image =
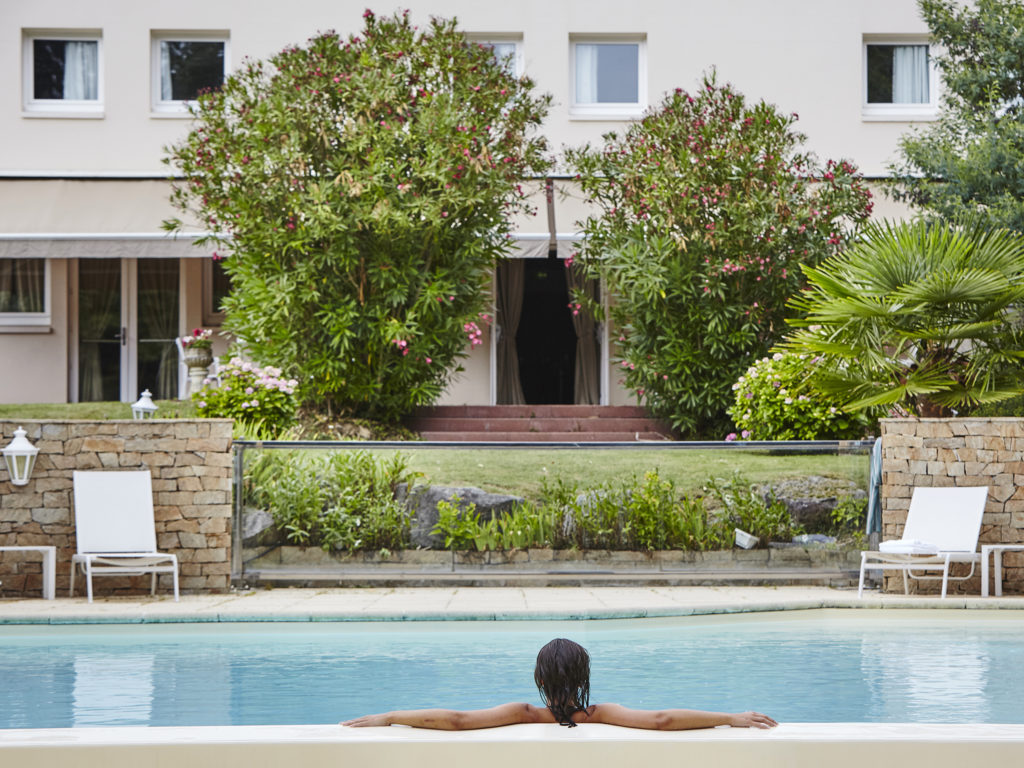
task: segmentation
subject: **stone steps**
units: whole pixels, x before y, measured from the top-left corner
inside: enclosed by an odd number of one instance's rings
[[[645,409],[635,406],[520,405],[516,406],[437,406],[421,409],[407,422],[407,426],[419,432],[426,441],[511,442],[617,442],[660,441],[673,439],[671,427],[647,416]]]

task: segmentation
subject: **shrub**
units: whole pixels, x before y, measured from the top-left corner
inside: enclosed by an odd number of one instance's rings
[[[740,475],[736,474],[729,478],[713,478],[708,481],[707,490],[718,507],[716,513],[721,521],[727,524],[731,535],[733,528],[738,528],[760,539],[760,546],[765,547],[769,541],[791,541],[793,534],[792,517],[785,505],[772,497],[766,499],[762,493],[752,488],[750,483]]]
[[[619,334],[617,354],[625,383],[651,410],[687,435],[719,435],[726,431],[730,387],[753,360],[766,354],[784,334],[785,301],[803,285],[800,264],[814,264],[842,249],[871,211],[870,194],[854,167],[846,161],[827,161],[823,166],[800,149],[805,137],[793,129],[797,118],[765,102],[750,103],[730,85],[719,85],[711,74],[693,94],[677,89],[621,135],[606,133],[604,147],[569,151],[567,156],[588,199],[601,211],[583,222],[585,236],[579,256],[588,274],[602,277],[613,298],[610,313]]]
[[[418,28],[406,13],[383,18],[366,11],[362,33],[343,38],[332,32],[315,35],[305,46],[290,46],[265,61],[246,60],[218,90],[198,96],[192,132],[169,150],[168,161],[183,178],[173,186],[172,203],[215,234],[196,242],[218,248],[233,286],[224,303],[225,327],[246,340],[251,357],[296,373],[303,401],[333,413],[391,421],[436,399],[480,335],[495,263],[510,250],[510,216],[529,209],[520,180],[545,173],[549,165],[544,138],[534,135],[548,109],[549,97],[534,95],[530,79],[514,77],[486,46],[468,43],[453,20],[435,18]],[[172,219],[165,226],[179,230],[183,223]]]
[[[242,430],[259,433],[272,438],[294,422],[296,410],[295,388],[298,383],[295,379],[283,380],[281,370],[273,367],[262,368],[236,357],[220,367],[220,385],[206,388],[192,394],[192,399],[200,416],[210,418],[233,418]]]
[[[408,470],[406,457],[396,452],[389,458],[378,458],[366,451],[339,451],[330,455],[301,453],[287,454],[270,452],[260,455],[247,474],[247,494],[251,502],[269,510],[280,530],[286,531],[289,539],[297,544],[321,546],[325,550],[361,550],[404,549],[410,542],[410,513],[405,504],[395,498],[395,491],[400,483],[412,484],[417,476]]]
[[[810,286],[790,303],[802,316],[788,321],[797,328],[785,342],[788,349],[817,358],[813,379],[815,387],[841,400],[848,411],[883,406],[925,417],[948,417],[955,410],[964,415],[981,404],[997,402],[1023,393],[1020,376],[1024,370],[1024,330],[1019,309],[1024,298],[1024,234],[989,228],[984,219],[973,218],[950,224],[919,221],[900,223],[883,222],[870,225],[852,248],[815,268],[805,268]]]
[[[807,383],[813,359],[806,354],[778,353],[755,362],[734,384],[735,401],[728,411],[742,439],[761,440],[789,440],[854,439],[862,437],[872,428],[873,420],[864,412],[850,414],[841,410],[837,401],[813,390]]]

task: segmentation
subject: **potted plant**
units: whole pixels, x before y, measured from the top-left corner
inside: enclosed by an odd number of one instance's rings
[[[191,336],[182,336],[180,340],[184,361],[189,371],[190,390],[195,392],[202,388],[203,380],[207,377],[209,367],[213,361],[212,344],[212,330],[195,328]]]

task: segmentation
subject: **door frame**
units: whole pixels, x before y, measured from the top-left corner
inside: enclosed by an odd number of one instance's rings
[[[119,363],[120,367],[119,397],[122,402],[133,403],[140,395],[138,384],[138,258],[112,257],[120,260],[120,305],[122,334]],[[68,290],[68,344],[69,402],[80,402],[79,383],[79,268],[82,259],[69,259]],[[183,336],[186,278],[181,259],[174,259],[178,265],[178,290],[179,291],[177,333]],[[179,370],[178,380],[179,398],[183,395],[184,378]]]

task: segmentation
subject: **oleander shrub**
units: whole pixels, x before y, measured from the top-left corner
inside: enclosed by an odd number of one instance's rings
[[[219,89],[198,96],[189,135],[168,149],[167,161],[181,179],[173,183],[172,204],[212,234],[197,241],[222,257],[233,288],[223,303],[226,328],[245,340],[250,357],[296,374],[302,403],[339,415],[393,421],[438,397],[483,332],[493,270],[510,249],[511,216],[531,210],[521,180],[544,174],[550,164],[545,140],[538,133],[551,98],[536,94],[528,77],[516,77],[485,45],[469,43],[454,21],[435,17],[417,27],[406,12],[383,17],[366,10],[362,30],[346,37],[326,31],[262,60],[245,59]],[[165,224],[172,231],[186,226],[177,218]]]
[[[598,210],[582,224],[584,235],[578,257],[588,275],[602,278],[611,296],[610,315],[618,334],[616,353],[623,382],[651,411],[688,436],[722,436],[727,430],[731,386],[752,361],[763,356],[783,337],[786,301],[805,284],[800,265],[814,264],[843,250],[871,211],[870,192],[852,164],[843,160],[820,162],[802,148],[806,137],[795,129],[797,116],[768,103],[748,101],[733,85],[721,85],[711,73],[693,93],[678,88],[621,133],[606,133],[602,146],[570,150],[566,155],[589,202]]]

